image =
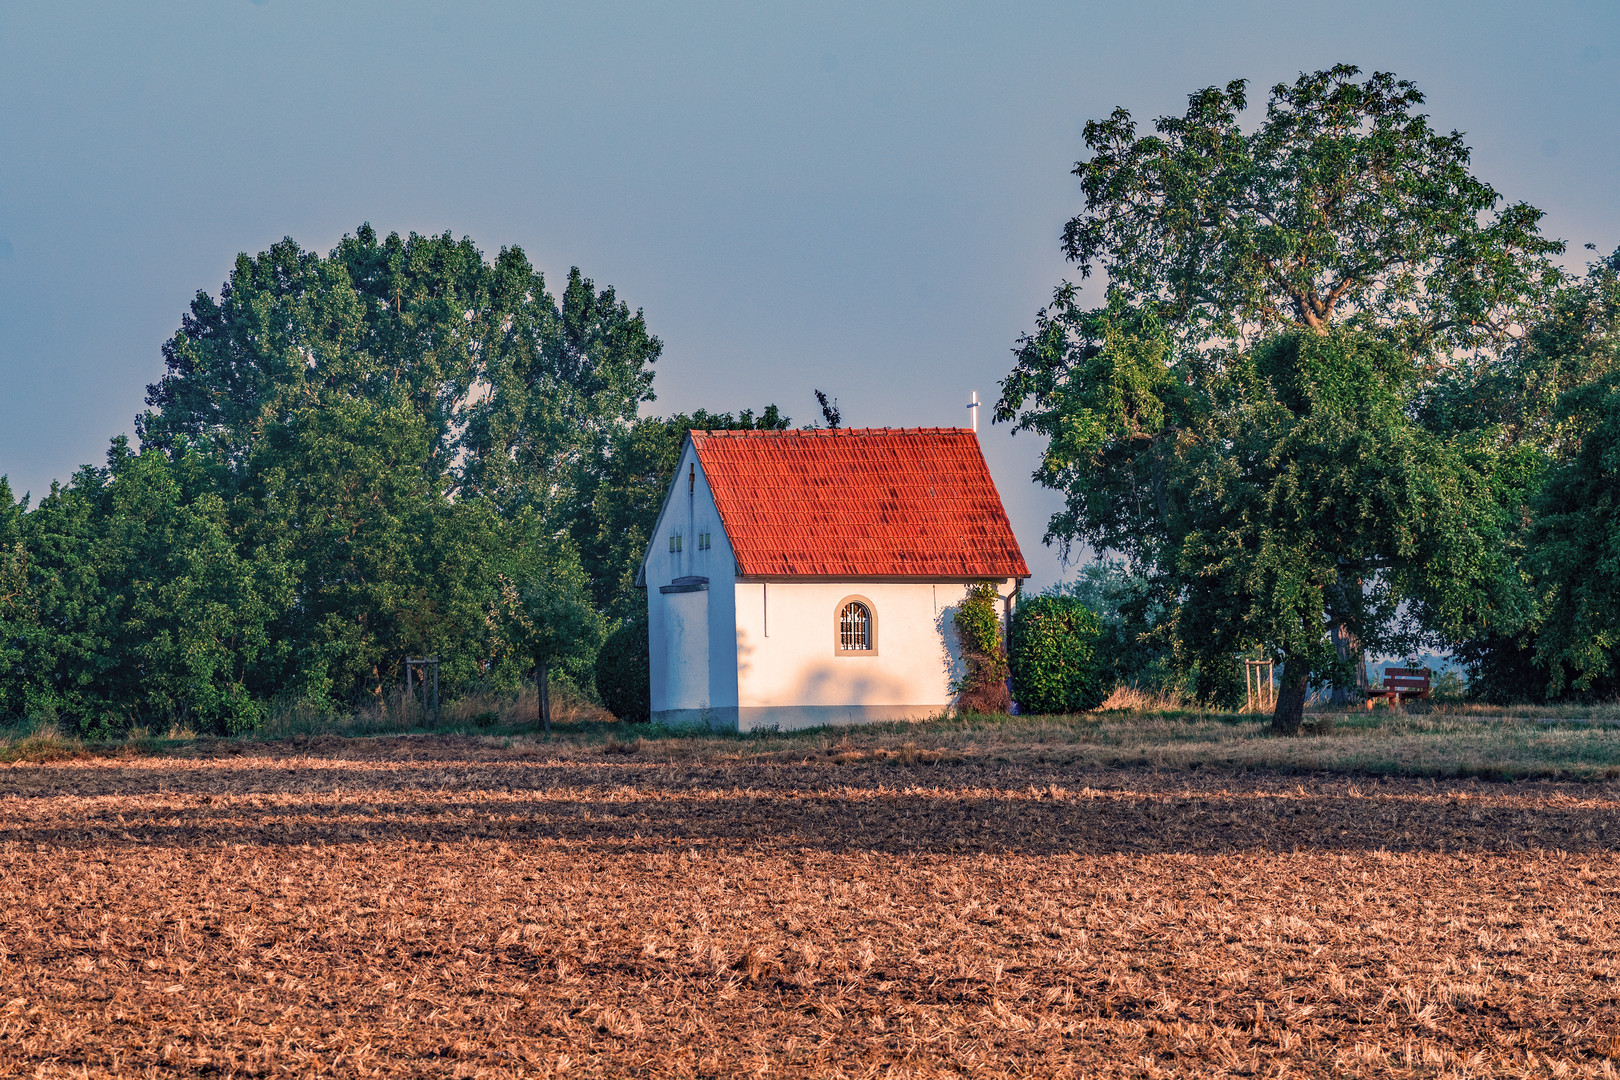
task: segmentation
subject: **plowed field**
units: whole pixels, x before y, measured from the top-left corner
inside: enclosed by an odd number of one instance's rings
[[[179,757],[98,758],[0,767],[0,1075],[847,1076],[1602,1075],[1620,1052],[1620,875],[1617,785],[1328,779],[1121,769],[920,755],[715,756],[500,749],[489,740],[387,739],[270,747],[226,744]]]

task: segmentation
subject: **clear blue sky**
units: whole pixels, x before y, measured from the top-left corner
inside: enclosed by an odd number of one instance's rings
[[[572,264],[620,293],[666,342],[654,411],[781,405],[799,422],[814,416],[813,386],[837,395],[850,425],[900,426],[964,424],[969,390],[993,401],[1014,341],[1066,271],[1056,238],[1080,203],[1073,167],[1084,122],[1123,104],[1143,119],[1180,110],[1192,89],[1245,76],[1259,88],[1341,60],[1417,80],[1436,126],[1468,133],[1478,173],[1507,195],[1545,208],[1549,233],[1608,251],[1620,243],[1620,4],[1279,3],[800,5],[445,3],[216,0],[38,4],[0,0],[0,474],[36,496],[126,431],[162,366],[159,350],[196,290],[217,291],[237,251],[258,252],[285,235],[323,251],[365,220],[385,231],[468,234],[488,253],[516,243],[557,283]],[[987,455],[1039,584],[1058,576],[1058,561],[1038,543],[1056,498],[1029,483],[1038,443],[981,424]]]

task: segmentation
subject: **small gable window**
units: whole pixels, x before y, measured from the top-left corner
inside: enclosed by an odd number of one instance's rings
[[[672,553],[678,553],[682,551],[682,534],[676,533],[669,536],[669,551]]]
[[[836,639],[836,651],[841,654],[876,655],[876,622],[871,604],[864,597],[849,597],[840,603],[837,614]]]

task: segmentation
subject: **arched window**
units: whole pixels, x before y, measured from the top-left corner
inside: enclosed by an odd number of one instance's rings
[[[864,597],[850,597],[841,602],[837,611],[836,634],[836,651],[841,654],[875,655],[877,649],[876,622],[872,606]]]

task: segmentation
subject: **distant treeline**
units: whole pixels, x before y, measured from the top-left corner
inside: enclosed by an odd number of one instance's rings
[[[516,687],[543,664],[589,693],[594,650],[614,624],[644,604],[632,580],[688,427],[786,427],[774,405],[758,416],[703,413],[639,420],[662,346],[640,314],[574,270],[557,298],[518,248],[487,261],[468,238],[380,236],[367,224],[324,257],[287,240],[256,257],[240,256],[217,298],[200,291],[163,351],[168,373],[150,388],[138,422],[139,448],[115,438],[102,467],[86,466],[31,506],[0,479],[0,719],[51,719],[86,736],[175,723],[224,734],[253,728],[279,697],[343,709],[397,686],[406,655],[438,655],[446,694]]]

